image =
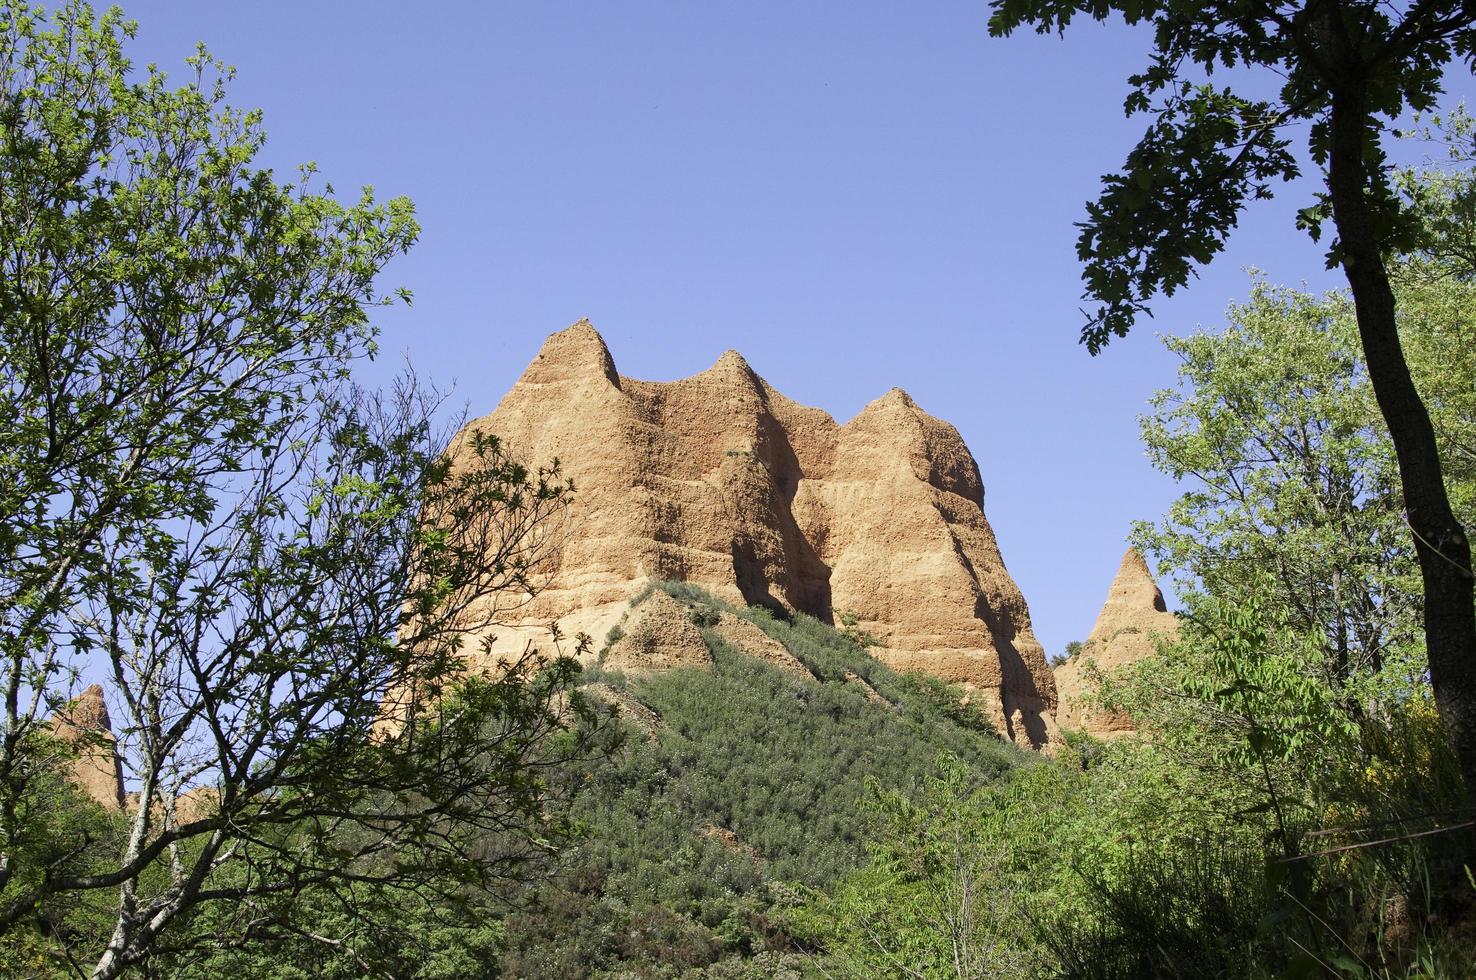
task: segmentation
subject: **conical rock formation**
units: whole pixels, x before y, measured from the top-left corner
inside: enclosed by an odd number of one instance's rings
[[[102,687],[94,683],[64,706],[48,722],[52,735],[71,745],[79,755],[69,763],[70,776],[74,782],[103,807],[114,810],[122,809],[125,803],[122,768]]]
[[[1095,671],[1107,676],[1155,654],[1157,640],[1177,637],[1179,620],[1166,610],[1164,599],[1143,556],[1135,549],[1127,550],[1094,626],[1078,654],[1054,670],[1059,700],[1056,719],[1062,728],[1078,729],[1100,737],[1112,738],[1134,730],[1130,719],[1082,703],[1096,687]]]
[[[797,404],[768,386],[736,352],[728,351],[706,372],[675,382],[650,382],[621,377],[600,335],[582,320],[549,340],[496,410],[468,426],[497,436],[530,464],[558,457],[578,488],[559,555],[544,571],[544,589],[522,612],[527,631],[499,627],[496,647],[518,648],[542,624],[556,619],[566,636],[582,631],[599,638],[620,618],[628,599],[652,578],[692,581],[733,602],[804,611],[830,623],[843,611],[883,642],[873,653],[896,668],[921,670],[973,687],[990,707],[1003,734],[1037,746],[1047,741],[1056,692],[1023,597],[1007,572],[983,510],[983,489],[977,465],[955,428],[926,414],[904,391],[892,390],[842,426],[821,410]]]
[[[620,632],[606,653],[603,666],[611,669],[632,672],[644,672],[688,667],[705,668],[712,664],[712,655],[699,629],[691,620],[687,609],[683,604],[661,590],[655,590],[634,605],[619,624]]]

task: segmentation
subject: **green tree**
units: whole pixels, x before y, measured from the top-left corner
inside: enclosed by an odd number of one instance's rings
[[[873,780],[868,805],[878,825],[869,863],[843,880],[831,895],[819,897],[799,918],[799,927],[825,948],[825,973],[853,977],[896,976],[946,978],[1016,977],[1029,975],[1028,925],[1020,907],[1019,881],[1009,874],[1024,848],[1001,832],[1004,825],[1022,819],[1018,794],[994,790],[958,758],[942,755],[918,793],[884,791]],[[1038,808],[1057,802],[1043,792],[1034,801]],[[1034,785],[1046,789],[1046,781],[1034,780]],[[1022,839],[1035,836],[1022,829]]]
[[[1423,623],[1435,696],[1470,791],[1476,794],[1476,612],[1469,542],[1446,494],[1437,439],[1401,345],[1387,255],[1418,243],[1421,229],[1402,206],[1381,140],[1389,125],[1406,111],[1434,108],[1446,64],[1472,56],[1476,17],[1466,3],[1448,0],[1390,4],[1374,0],[1309,0],[1305,3],[1175,0],[992,0],[991,34],[1003,36],[1028,23],[1043,33],[1065,30],[1079,13],[1102,21],[1114,13],[1155,29],[1149,66],[1129,79],[1128,113],[1151,112],[1153,121],[1119,173],[1105,177],[1103,195],[1089,206],[1078,244],[1087,296],[1101,304],[1082,332],[1094,354],[1114,336],[1123,336],[1157,293],[1171,294],[1186,284],[1194,265],[1208,263],[1221,249],[1247,201],[1271,197],[1273,184],[1301,172],[1288,130],[1308,124],[1308,152],[1326,188],[1300,215],[1300,223],[1316,236],[1329,216],[1336,231],[1328,264],[1341,266],[1351,289],[1359,336],[1377,403],[1393,438],[1407,516],[1423,582]],[[1217,69],[1257,68],[1282,80],[1275,98],[1256,98],[1208,82]]]
[[[1460,776],[1434,714],[1419,625],[1420,587],[1416,557],[1404,532],[1396,459],[1361,358],[1352,304],[1342,293],[1323,296],[1257,283],[1249,301],[1231,309],[1228,330],[1165,340],[1181,362],[1179,386],[1159,393],[1142,425],[1150,456],[1159,468],[1190,485],[1159,523],[1135,528],[1135,540],[1177,574],[1186,617],[1180,641],[1103,691],[1107,702],[1142,719],[1159,753],[1211,785],[1236,788],[1242,800],[1224,827],[1200,821],[1206,833],[1238,835],[1241,868],[1255,868],[1254,845],[1234,824],[1261,820],[1267,836],[1266,860],[1304,874],[1264,882],[1285,899],[1277,914],[1297,916],[1303,944],[1355,950],[1370,961],[1409,965],[1423,942],[1432,955],[1455,955],[1445,931],[1469,888],[1462,862],[1470,860],[1461,802]],[[1446,452],[1458,460],[1454,441],[1470,423],[1467,408],[1476,367],[1456,346],[1475,295],[1470,284],[1412,256],[1390,263],[1399,292],[1400,333]],[[1378,908],[1427,908],[1421,936],[1391,945],[1380,937]],[[1457,465],[1448,471],[1449,489],[1463,519],[1471,518],[1470,470]],[[1306,856],[1333,849],[1337,857]]]
[[[1139,525],[1134,540],[1176,574],[1191,616],[1202,597],[1242,604],[1254,598],[1274,605],[1277,613],[1324,649],[1316,674],[1334,689],[1348,688],[1348,709],[1368,708],[1368,692],[1354,693],[1356,682],[1402,667],[1407,689],[1411,672],[1424,673],[1424,656],[1418,628],[1419,583],[1403,526],[1396,467],[1359,352],[1351,305],[1339,295],[1322,298],[1257,282],[1249,302],[1231,308],[1228,330],[1167,339],[1164,344],[1180,359],[1179,386],[1155,394],[1152,413],[1141,420],[1144,441],[1155,467],[1190,485],[1159,525]]]
[[[1354,307],[1342,293],[1319,296],[1257,282],[1248,302],[1230,308],[1228,330],[1164,340],[1180,361],[1179,385],[1155,394],[1152,413],[1141,420],[1144,441],[1155,467],[1190,486],[1158,525],[1140,524],[1134,538],[1176,574],[1191,616],[1202,598],[1242,605],[1254,598],[1322,649],[1316,676],[1340,694],[1351,716],[1378,711],[1423,684],[1426,663],[1419,625],[1420,583],[1415,552],[1403,530],[1401,487],[1395,457],[1360,351]],[[1457,515],[1466,524],[1476,517],[1476,485],[1468,445],[1476,362],[1470,352],[1466,312],[1476,300],[1476,286],[1417,255],[1390,262],[1399,300],[1400,330],[1413,373],[1425,394],[1442,451],[1452,462],[1446,481]]]
[[[1424,166],[1407,168],[1399,173],[1399,187],[1421,229],[1417,249],[1390,270],[1397,290],[1401,290],[1401,337],[1406,338],[1418,388],[1432,407],[1432,417],[1451,496],[1458,517],[1469,527],[1476,512],[1476,384],[1476,351],[1463,307],[1476,283],[1476,123],[1463,106],[1429,126],[1416,127],[1409,135],[1446,148],[1445,160],[1429,160]]]
[[[1063,665],[1078,655],[1083,647],[1083,641],[1072,640],[1067,643],[1062,653],[1050,656],[1050,664],[1053,668]]]
[[[556,470],[528,471],[492,437],[468,436],[449,456],[432,422],[440,400],[409,379],[386,395],[360,391],[348,380],[352,366],[375,351],[368,310],[384,302],[377,276],[419,233],[409,201],[341,203],[309,178],[285,185],[252,163],[264,140],[260,116],[225,104],[226,69],[200,50],[187,83],[173,88],[156,68],[134,74],[123,49],[135,26],[72,2],[49,14],[17,0],[0,1],[0,413],[7,421],[0,439],[0,938],[21,943],[72,904],[110,895],[103,930],[45,926],[62,954],[108,978],[149,957],[166,935],[207,905],[239,911],[216,919],[220,940],[288,925],[259,912],[271,899],[318,886],[350,903],[352,881],[415,892],[448,880],[486,884],[547,853],[568,829],[541,773],[582,744],[556,737],[588,712],[564,692],[578,667],[528,649],[494,677],[461,682],[461,648],[486,633],[510,598],[530,593],[570,489]],[[58,754],[44,751],[47,721],[82,677],[105,683],[133,802],[116,837],[63,830],[37,842],[37,815],[58,812]]]
[[[1470,893],[1461,776],[1432,705],[1420,634],[1418,567],[1403,525],[1396,460],[1362,360],[1353,305],[1342,293],[1320,296],[1257,282],[1248,301],[1231,308],[1228,329],[1164,341],[1181,362],[1177,385],[1156,395],[1142,432],[1153,462],[1187,486],[1163,519],[1135,529],[1136,541],[1176,574],[1186,614],[1176,642],[1159,646],[1156,656],[1104,680],[1100,698],[1141,721],[1140,737],[1101,744],[1072,740],[1057,759],[1015,770],[988,788],[934,781],[920,794],[886,796],[870,862],[808,905],[798,919],[830,975],[902,975],[898,960],[927,977],[953,975],[949,897],[975,888],[976,935],[1006,935],[1011,958],[990,965],[995,973],[1099,978],[1337,976],[1466,976],[1473,968],[1462,930]],[[1427,398],[1457,513],[1469,522],[1473,497],[1467,444],[1476,371],[1469,322],[1476,289],[1454,261],[1423,252],[1390,263],[1410,367]],[[1405,187],[1412,200],[1427,200],[1424,177]],[[977,861],[959,862],[953,839]]]

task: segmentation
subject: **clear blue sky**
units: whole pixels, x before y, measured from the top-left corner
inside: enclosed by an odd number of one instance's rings
[[[522,2],[438,3],[153,0],[124,6],[141,26],[133,57],[179,71],[197,39],[240,70],[231,102],[265,109],[269,163],[283,172],[310,158],[346,196],[362,184],[415,199],[425,234],[414,254],[392,266],[387,282],[414,289],[414,309],[382,317],[388,368],[404,353],[478,415],[492,408],[549,334],[586,315],[606,337],[622,374],[656,381],[692,375],[734,347],[778,389],[843,421],[893,386],[903,386],[924,409],[957,425],[978,459],[986,487],[986,510],[1045,647],[1054,652],[1088,633],[1119,560],[1130,521],[1160,516],[1176,489],[1146,463],[1135,422],[1152,390],[1172,383],[1174,364],[1153,335],[1221,324],[1226,303],[1246,295],[1249,265],[1282,282],[1334,286],[1317,248],[1292,228],[1292,213],[1310,197],[1304,186],[1249,211],[1229,248],[1186,293],[1156,306],[1156,318],[1094,359],[1078,346],[1080,287],[1074,227],[1101,174],[1116,169],[1145,124],[1122,117],[1125,77],[1145,64],[1146,36],[1117,26],[1082,25],[1066,37],[989,39],[985,0],[934,2]]]

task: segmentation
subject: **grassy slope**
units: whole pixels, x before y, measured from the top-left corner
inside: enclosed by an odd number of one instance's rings
[[[824,887],[862,861],[871,788],[911,790],[943,751],[959,756],[985,781],[1030,759],[990,732],[986,723],[941,685],[891,672],[845,635],[807,616],[783,623],[762,610],[736,610],[687,585],[665,586],[697,614],[720,608],[745,616],[785,645],[819,679],[801,680],[736,651],[705,630],[716,661],[713,670],[679,670],[634,679],[592,670],[589,678],[620,687],[659,714],[665,726],[654,743],[632,730],[616,759],[568,776],[582,783],[579,812],[591,835],[570,858],[558,886],[543,889],[540,909],[515,916],[507,922],[515,946],[502,965],[511,976],[775,976],[791,962],[783,917],[805,887]],[[844,679],[848,671],[865,678],[889,704],[877,704],[860,685]]]

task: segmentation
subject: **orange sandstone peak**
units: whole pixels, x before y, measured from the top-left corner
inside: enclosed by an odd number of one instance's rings
[[[759,380],[743,356],[737,350],[729,349],[722,354],[709,371],[720,373],[741,376],[754,382]]]
[[[1132,616],[1149,612],[1166,613],[1166,605],[1162,594],[1143,556],[1134,548],[1129,548],[1123,558],[1109,590],[1107,598],[1089,640],[1102,639],[1101,632],[1110,627],[1113,619],[1122,616]]]
[[[1055,678],[1060,700],[1056,718],[1062,727],[1080,729],[1100,737],[1114,737],[1134,730],[1130,720],[1083,704],[1083,700],[1096,686],[1095,673],[1111,674],[1155,654],[1158,638],[1173,639],[1179,631],[1178,618],[1166,611],[1165,600],[1143,556],[1131,547],[1125,554],[1094,627],[1077,655],[1056,669]]]
[[[559,557],[546,571],[546,587],[524,611],[526,627],[557,620],[566,636],[582,630],[600,641],[626,612],[629,599],[653,578],[691,581],[730,601],[808,613],[830,623],[847,615],[883,644],[871,652],[897,669],[920,670],[969,686],[989,706],[1002,733],[1025,745],[1049,741],[1056,690],[1022,595],[1005,567],[983,509],[983,486],[977,464],[955,428],[927,414],[903,390],[892,389],[842,426],[821,409],[800,405],[768,386],[736,351],[727,351],[707,370],[684,380],[652,383],[619,375],[605,343],[586,320],[552,336],[494,412],[470,424],[499,437],[529,463],[559,457],[578,489]],[[610,655],[659,663],[666,658],[617,642]],[[498,645],[521,644],[529,633],[499,628]]]
[[[111,731],[111,721],[105,701],[103,688],[98,684],[93,684],[85,689],[64,707],[60,713],[74,728],[91,731]]]
[[[52,734],[77,749],[78,755],[70,764],[71,777],[89,796],[107,809],[121,809],[125,800],[121,766],[102,687],[94,683],[61,708],[48,723]]]
[[[582,319],[563,331],[551,335],[524,374],[523,380],[529,383],[554,383],[586,375],[600,377],[618,386],[618,379],[613,360],[603,340],[587,319]]]

